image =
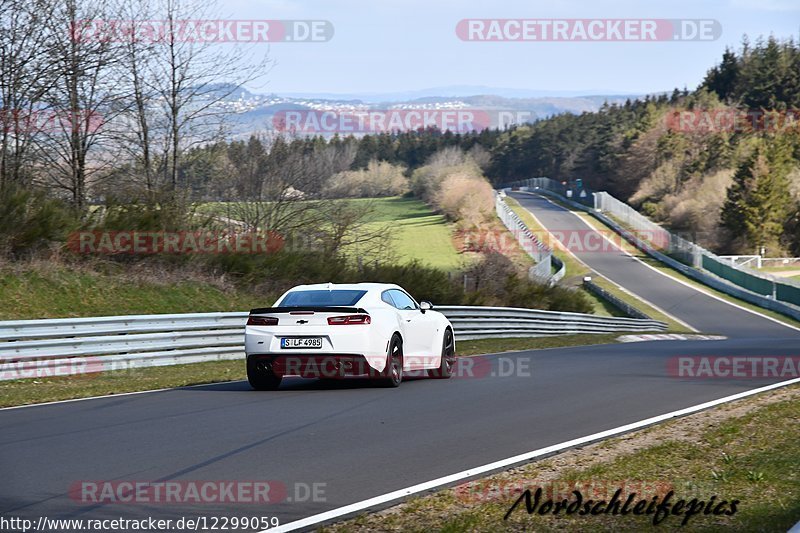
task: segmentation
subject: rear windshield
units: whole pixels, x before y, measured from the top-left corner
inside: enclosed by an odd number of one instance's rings
[[[360,300],[367,291],[363,290],[299,290],[288,293],[279,305],[283,307],[324,306],[353,306]]]

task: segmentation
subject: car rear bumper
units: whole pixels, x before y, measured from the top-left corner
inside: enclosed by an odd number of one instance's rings
[[[282,358],[290,365],[290,370],[304,363],[306,358],[311,358],[307,364],[322,363],[330,365],[338,358],[361,358],[371,368],[382,371],[386,363],[387,341],[376,336],[369,326],[299,327],[247,326],[245,330],[245,351],[248,357],[255,355]],[[323,345],[318,349],[299,348],[281,348],[281,339],[293,337],[320,337]]]
[[[328,378],[333,379],[347,377],[380,377],[384,364],[380,368],[370,365],[371,358],[358,354],[304,353],[291,352],[293,353],[263,354],[248,354],[248,361],[254,361],[254,365],[260,365],[277,376],[298,376],[308,378]]]

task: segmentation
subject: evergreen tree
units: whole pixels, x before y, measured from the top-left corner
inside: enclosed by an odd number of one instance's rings
[[[713,68],[709,71],[703,84],[703,87],[717,94],[720,100],[725,101],[729,101],[737,97],[738,93],[737,86],[739,79],[739,64],[735,52],[726,47],[720,65]]]
[[[739,166],[734,176],[734,184],[729,188],[721,216],[722,224],[738,239],[745,249],[751,251],[755,248],[765,247],[772,256],[784,247],[783,238],[784,228],[792,213],[793,203],[789,190],[787,176],[791,168],[791,155],[786,143],[776,140],[758,146],[752,156]]]

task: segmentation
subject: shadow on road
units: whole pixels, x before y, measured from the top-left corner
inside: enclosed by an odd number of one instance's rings
[[[321,391],[355,389],[383,389],[378,383],[373,380],[362,378],[324,379],[292,377],[286,377],[282,382],[279,390],[274,392],[303,391]],[[232,392],[253,391],[246,380],[235,381],[183,387],[175,389],[179,391],[197,391]],[[404,378],[401,387],[414,382],[429,379],[424,377],[412,376]]]

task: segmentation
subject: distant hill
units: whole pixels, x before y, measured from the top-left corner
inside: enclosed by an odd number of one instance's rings
[[[431,90],[379,95],[350,95],[314,94],[298,95],[256,94],[242,87],[232,91],[230,86],[221,85],[209,91],[217,97],[225,95],[217,105],[233,113],[230,119],[231,135],[235,137],[246,136],[255,132],[266,132],[273,129],[273,118],[277,112],[291,110],[309,110],[328,111],[407,109],[469,109],[485,111],[494,117],[501,111],[507,111],[519,117],[521,122],[529,122],[564,113],[578,114],[598,111],[605,102],[622,104],[628,99],[635,99],[638,95],[534,96],[509,96],[487,92],[456,96],[448,95],[421,95],[406,99],[396,99],[401,94],[427,93]],[[526,92],[508,89],[501,92]],[[533,95],[542,91],[526,91]],[[474,90],[491,88],[473,87]],[[491,128],[499,125],[493,121]]]
[[[533,89],[503,88],[478,85],[454,85],[416,90],[400,91],[389,93],[296,93],[286,92],[284,96],[295,98],[319,98],[335,100],[360,100],[366,102],[400,102],[430,97],[465,97],[484,94],[489,95],[495,95],[507,98],[573,97],[581,97],[589,95],[601,95],[612,94],[635,97],[637,94],[594,89],[578,90],[555,90]]]

